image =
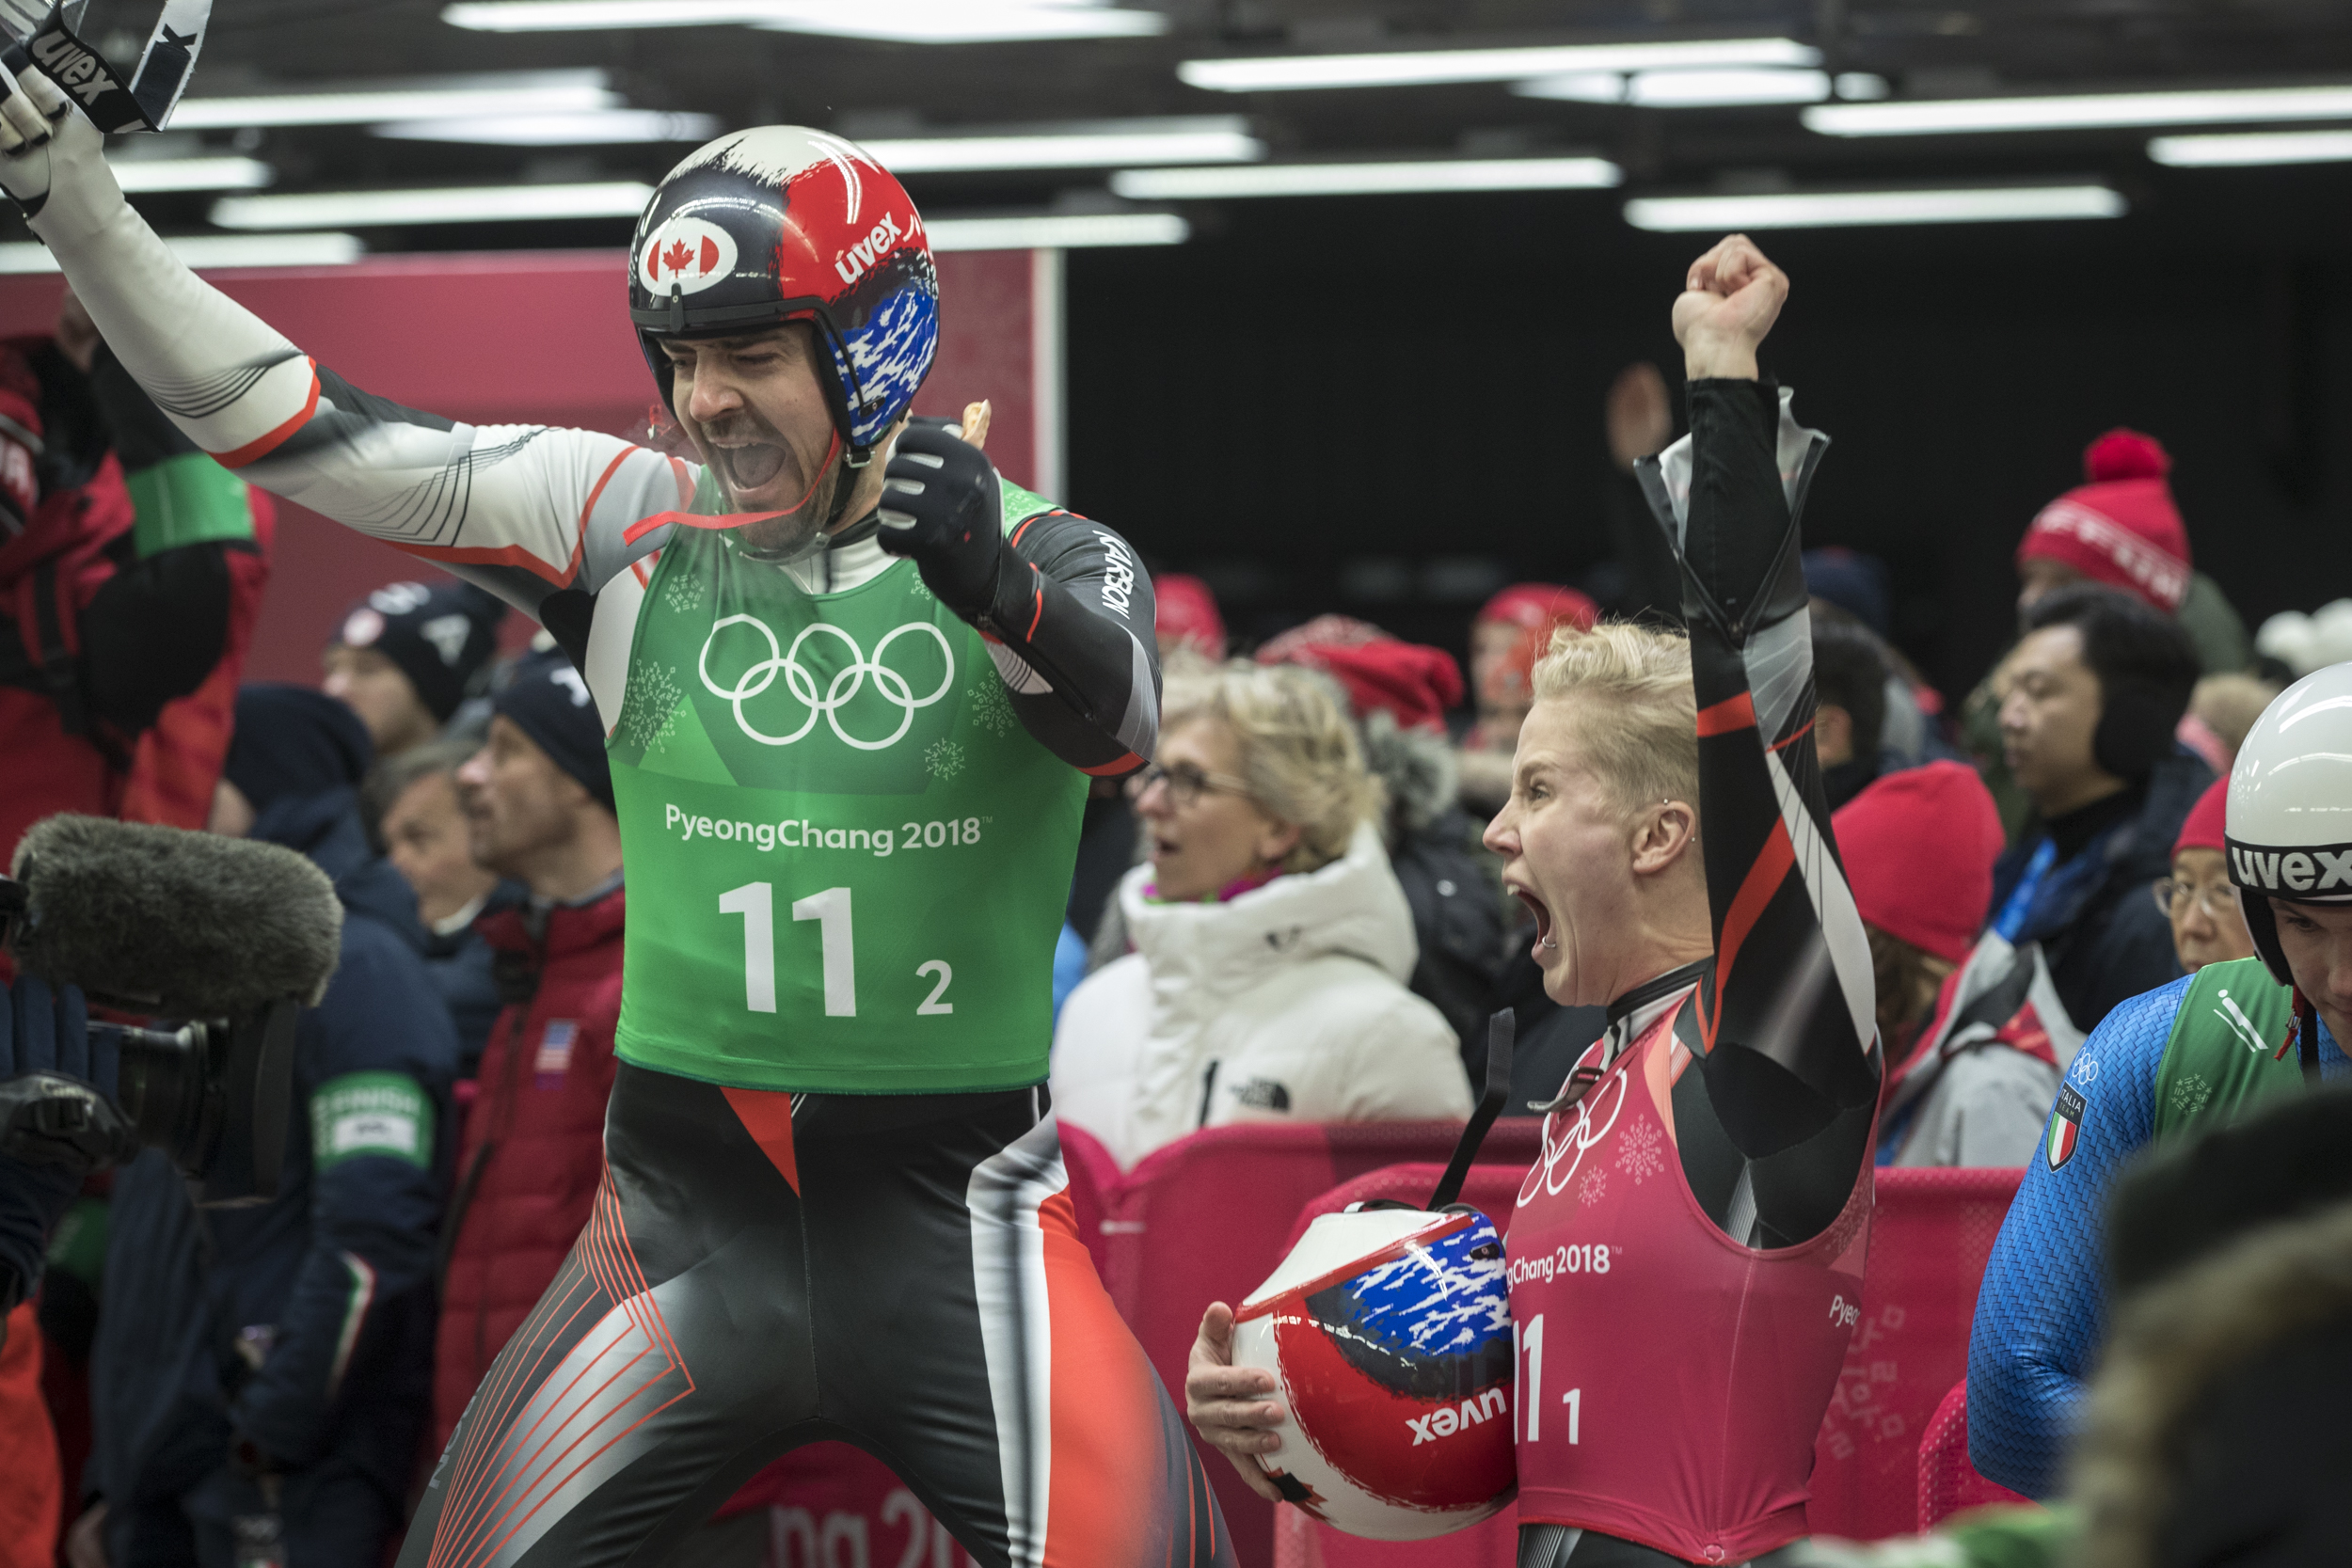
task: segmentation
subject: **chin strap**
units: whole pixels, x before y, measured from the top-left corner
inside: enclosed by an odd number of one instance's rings
[[[2316,1086],[2320,1078],[2317,1035],[2318,1019],[2316,1010],[2297,987],[2292,990],[2290,1030],[2274,1055],[2273,1060],[2282,1060],[2290,1047],[2296,1051],[2299,1067],[2307,1085]]]
[[[802,558],[830,545],[826,532],[846,510],[853,485],[844,485],[836,499],[831,515],[802,544],[787,550],[763,550],[744,546],[741,551],[747,558],[771,564],[786,563]],[[768,513],[753,515],[758,517],[790,516],[807,504],[834,468],[834,460],[842,451],[842,436],[836,427],[830,440],[827,451],[809,487],[791,506]]]

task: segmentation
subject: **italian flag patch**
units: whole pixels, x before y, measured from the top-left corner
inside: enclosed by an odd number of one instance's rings
[[[2086,1100],[2070,1085],[2062,1085],[2049,1128],[2045,1145],[2045,1154],[2048,1167],[2054,1171],[2066,1164],[2075,1150],[2079,1140],[2081,1117],[2086,1108]]]

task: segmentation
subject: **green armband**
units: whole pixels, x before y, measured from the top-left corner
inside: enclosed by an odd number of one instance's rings
[[[204,452],[186,452],[126,476],[126,485],[135,507],[134,541],[138,557],[145,559],[168,549],[207,542],[250,542],[253,537],[253,520],[244,482]]]
[[[412,1077],[393,1072],[365,1071],[340,1076],[323,1084],[310,1099],[310,1114],[314,1164],[322,1172],[347,1159],[372,1155],[389,1156],[429,1169],[434,1146],[434,1107],[423,1088]]]

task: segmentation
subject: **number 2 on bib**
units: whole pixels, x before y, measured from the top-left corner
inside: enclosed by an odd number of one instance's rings
[[[793,902],[789,909],[794,922],[814,921],[819,925],[824,1010],[827,1017],[856,1017],[857,1011],[851,889],[834,886]],[[717,899],[721,912],[743,917],[745,1004],[748,1012],[773,1014],[778,1010],[772,883],[755,881],[726,892]],[[953,1005],[943,1000],[953,975],[946,961],[932,960],[919,967],[918,975],[937,980],[926,1000],[914,1009],[920,1015],[952,1014]]]

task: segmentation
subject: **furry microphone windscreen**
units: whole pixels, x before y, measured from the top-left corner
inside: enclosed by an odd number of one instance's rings
[[[14,946],[19,964],[53,984],[75,984],[101,1000],[173,1020],[236,1017],[284,997],[316,1005],[338,963],[342,911],[330,879],[306,857],[281,847],[187,830],[60,814],[37,823],[19,843],[12,874],[24,886],[28,911]]]

